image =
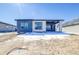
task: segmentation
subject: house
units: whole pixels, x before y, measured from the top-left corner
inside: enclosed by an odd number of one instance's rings
[[[16,26],[14,26],[14,25],[2,22],[0,22],[0,32],[12,32],[16,30]]]
[[[55,31],[60,32],[62,31],[62,23],[63,19],[56,19],[58,20],[54,19],[55,20],[51,19],[16,19],[17,23],[17,29],[18,33],[22,33],[33,32],[57,32]]]
[[[79,34],[79,19],[74,19],[70,21],[64,23],[63,26],[62,30],[65,32],[73,34]]]

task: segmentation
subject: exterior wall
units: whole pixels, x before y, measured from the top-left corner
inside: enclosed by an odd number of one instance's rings
[[[16,27],[14,26],[8,25],[1,23],[0,24],[0,32],[8,32],[15,31]]]
[[[28,21],[30,20],[27,21],[23,20],[25,21],[22,20],[18,20],[17,23],[17,32],[20,33],[33,32],[31,31],[36,32],[46,32],[46,21]],[[55,31],[62,31],[62,27],[61,24],[62,26],[61,22],[56,24],[55,25]],[[38,28],[36,31],[35,26],[35,22],[42,22],[43,26],[42,25],[42,29],[39,30]],[[22,28],[21,26],[21,22],[22,24],[24,22],[29,24],[28,29],[28,31],[26,28]]]
[[[63,32],[65,32],[75,34],[79,34],[79,25],[75,25],[71,26],[63,27]]]
[[[17,21],[17,29],[18,33],[21,33],[32,32],[32,21]],[[28,28],[23,28],[21,27],[21,23],[27,23],[28,24]]]
[[[17,21],[17,31],[19,34],[21,29],[20,28],[20,21]]]
[[[42,32],[46,31],[46,21],[33,21],[32,24],[33,25],[32,30],[35,32]],[[36,30],[35,27],[35,22],[42,22],[43,24],[42,28],[44,29],[41,30]]]

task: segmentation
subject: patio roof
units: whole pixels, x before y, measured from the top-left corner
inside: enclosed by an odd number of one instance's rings
[[[17,21],[30,21],[28,20],[33,21],[64,21],[64,19],[14,19]]]

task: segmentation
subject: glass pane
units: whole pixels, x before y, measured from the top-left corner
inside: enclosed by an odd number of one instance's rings
[[[21,24],[21,28],[28,28],[28,23],[22,22]]]
[[[50,29],[51,31],[51,25],[47,25],[46,29],[49,31]]]
[[[28,28],[28,23],[25,23],[25,27]]]
[[[41,30],[42,28],[42,22],[35,22],[35,29],[37,30]]]
[[[25,25],[24,21],[22,24],[21,22],[21,27],[24,27]]]

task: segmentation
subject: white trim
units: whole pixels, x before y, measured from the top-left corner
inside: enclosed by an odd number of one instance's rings
[[[61,33],[62,29],[62,21],[60,21],[59,24],[59,30]]]
[[[39,32],[46,31],[46,21],[32,21],[32,26],[33,24],[32,31]],[[43,26],[42,24],[42,29],[40,30],[36,30],[35,27],[35,22],[42,22]]]

